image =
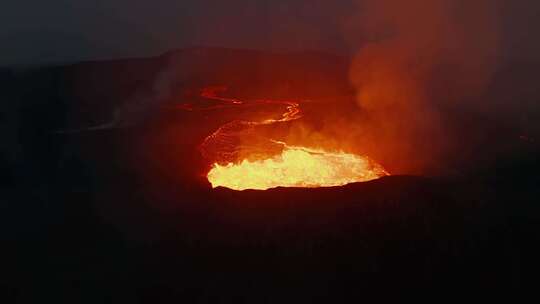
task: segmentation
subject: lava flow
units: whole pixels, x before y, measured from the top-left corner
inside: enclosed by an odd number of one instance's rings
[[[367,181],[379,178],[388,174],[383,167],[367,157],[343,152],[332,152],[323,150],[297,146],[290,146],[285,143],[269,139],[264,139],[265,145],[261,148],[259,142],[256,148],[246,148],[246,143],[241,138],[246,135],[254,133],[254,127],[259,126],[292,121],[301,118],[300,102],[273,100],[253,100],[248,104],[272,104],[285,106],[286,111],[276,118],[269,118],[258,121],[249,121],[237,120],[227,123],[205,139],[200,148],[204,156],[214,162],[213,166],[207,175],[208,180],[214,188],[221,186],[236,190],[243,190],[250,189],[263,190],[279,187],[321,187],[342,186],[350,183]],[[220,103],[216,107],[241,106],[245,103],[240,100],[218,96],[217,93],[226,89],[225,87],[212,87],[203,89],[200,96]],[[251,154],[257,154],[254,160]],[[245,150],[254,152],[246,154]]]
[[[388,174],[383,168],[368,158],[341,152],[335,153],[301,147],[285,146],[282,153],[271,158],[258,161],[244,160],[237,164],[230,163],[224,166],[216,164],[208,174],[208,179],[213,187],[221,186],[236,190],[256,189],[263,190],[278,187],[320,187],[341,186],[349,183],[367,181],[375,179]]]

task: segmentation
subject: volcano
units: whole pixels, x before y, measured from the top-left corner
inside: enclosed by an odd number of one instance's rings
[[[412,153],[405,159],[399,152],[369,141],[362,123],[373,118],[359,108],[348,79],[349,60],[324,53],[282,53],[214,48],[197,48],[174,51],[152,58],[77,63],[63,66],[0,70],[3,100],[15,100],[7,109],[4,142],[4,185],[0,196],[5,203],[2,215],[5,262],[0,282],[9,297],[30,303],[53,297],[60,302],[106,302],[113,298],[143,303],[176,302],[331,302],[364,301],[371,292],[378,297],[402,288],[423,291],[429,288],[492,290],[533,284],[538,269],[538,192],[539,146],[533,123],[516,126],[478,113],[446,109],[442,118],[461,139],[445,159],[432,157],[438,166],[420,174],[409,169],[419,162]],[[489,98],[505,98],[516,85],[504,80],[517,73],[530,82],[539,66],[529,63],[521,69],[504,70]],[[429,150],[432,139],[428,137],[415,150]],[[384,127],[377,136],[387,139]]]

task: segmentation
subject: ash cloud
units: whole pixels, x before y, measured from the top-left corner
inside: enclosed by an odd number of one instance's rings
[[[456,140],[441,118],[441,108],[462,106],[482,96],[496,71],[500,55],[501,27],[499,2],[488,0],[414,0],[410,1],[392,0],[358,0],[356,14],[347,21],[347,33],[352,42],[361,41],[359,49],[353,57],[350,72],[350,79],[357,92],[356,99],[365,115],[361,122],[362,142],[373,147],[372,154],[388,163],[399,172],[422,172],[433,166],[448,154]]]

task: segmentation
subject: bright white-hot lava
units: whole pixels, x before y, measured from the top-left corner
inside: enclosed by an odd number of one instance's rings
[[[278,187],[321,187],[340,186],[355,182],[363,182],[379,178],[388,174],[382,167],[367,157],[341,152],[329,152],[301,147],[292,147],[286,146],[282,153],[271,158],[255,161],[244,160],[237,164],[230,163],[224,166],[215,163],[207,177],[214,188],[220,186],[236,190],[256,189],[263,190]]]

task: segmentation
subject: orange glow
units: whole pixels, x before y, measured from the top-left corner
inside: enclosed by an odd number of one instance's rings
[[[248,189],[263,190],[279,187],[299,187],[308,188],[342,186],[350,183],[370,181],[388,175],[384,168],[367,157],[343,152],[331,152],[323,150],[298,146],[291,146],[284,142],[268,138],[255,136],[257,127],[276,124],[291,123],[302,118],[301,100],[277,100],[259,99],[246,101],[234,98],[223,97],[219,94],[227,90],[226,86],[205,87],[201,92],[201,97],[216,101],[216,106],[204,108],[211,109],[226,107],[242,107],[246,105],[280,105],[285,108],[277,112],[273,117],[255,121],[239,120],[232,121],[222,126],[204,140],[199,147],[204,157],[213,160],[214,164],[206,177],[213,187],[224,187],[236,190],[244,190]]]
[[[255,161],[244,160],[235,164],[231,163],[223,166],[216,163],[207,176],[213,188],[220,186],[236,190],[242,190],[251,189],[264,190],[277,187],[323,187],[340,186],[356,182],[362,182],[376,179],[389,174],[382,167],[367,157],[341,152],[329,152],[301,147],[285,146],[282,153],[271,158]]]

